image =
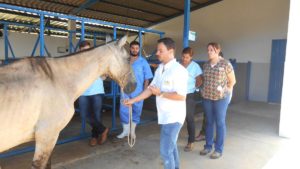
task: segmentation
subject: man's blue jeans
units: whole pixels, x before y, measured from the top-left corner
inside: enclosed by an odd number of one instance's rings
[[[178,123],[165,124],[161,125],[160,144],[160,154],[164,164],[164,169],[179,169],[179,156],[177,146],[177,141],[180,130],[182,126],[183,125],[177,122]]]
[[[224,98],[225,99],[215,100],[203,99],[203,106],[206,117],[206,143],[204,147],[206,149],[211,150],[214,142],[214,137],[213,139],[214,133],[214,125],[216,122],[216,134],[215,151],[221,153],[223,152],[224,143],[226,132],[226,114],[229,102],[230,102],[231,97],[230,95]]]

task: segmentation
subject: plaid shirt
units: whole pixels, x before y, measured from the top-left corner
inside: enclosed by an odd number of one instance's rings
[[[203,66],[203,75],[204,79],[202,88],[201,93],[203,98],[213,100],[218,100],[222,99],[226,96],[227,92],[227,81],[228,83],[227,76],[228,74],[233,71],[233,68],[230,62],[224,59],[221,59],[217,64],[213,66],[208,62],[206,62]]]

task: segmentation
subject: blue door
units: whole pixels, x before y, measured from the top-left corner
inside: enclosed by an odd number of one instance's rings
[[[286,48],[286,44],[287,40],[285,39],[281,39],[277,40],[272,40],[271,62],[270,69],[269,87],[268,96],[268,102],[276,103],[280,103],[281,102],[282,88],[283,81],[284,67],[285,58]]]

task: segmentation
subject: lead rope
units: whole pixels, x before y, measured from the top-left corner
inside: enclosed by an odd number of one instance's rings
[[[132,137],[132,105],[130,105],[129,108],[129,130],[127,138],[128,144],[131,148],[135,145],[135,141],[136,139]],[[121,90],[121,102],[123,102],[124,97],[124,93],[122,88]]]

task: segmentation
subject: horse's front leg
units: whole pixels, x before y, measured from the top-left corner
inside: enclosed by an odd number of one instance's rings
[[[45,169],[47,165],[47,169],[50,168],[51,168],[51,163],[47,163],[50,157],[54,147],[57,141],[59,134],[60,131],[49,131],[49,129],[41,130],[43,129],[36,131],[36,139],[35,137],[36,142],[36,146],[33,160],[32,165],[32,169]]]

